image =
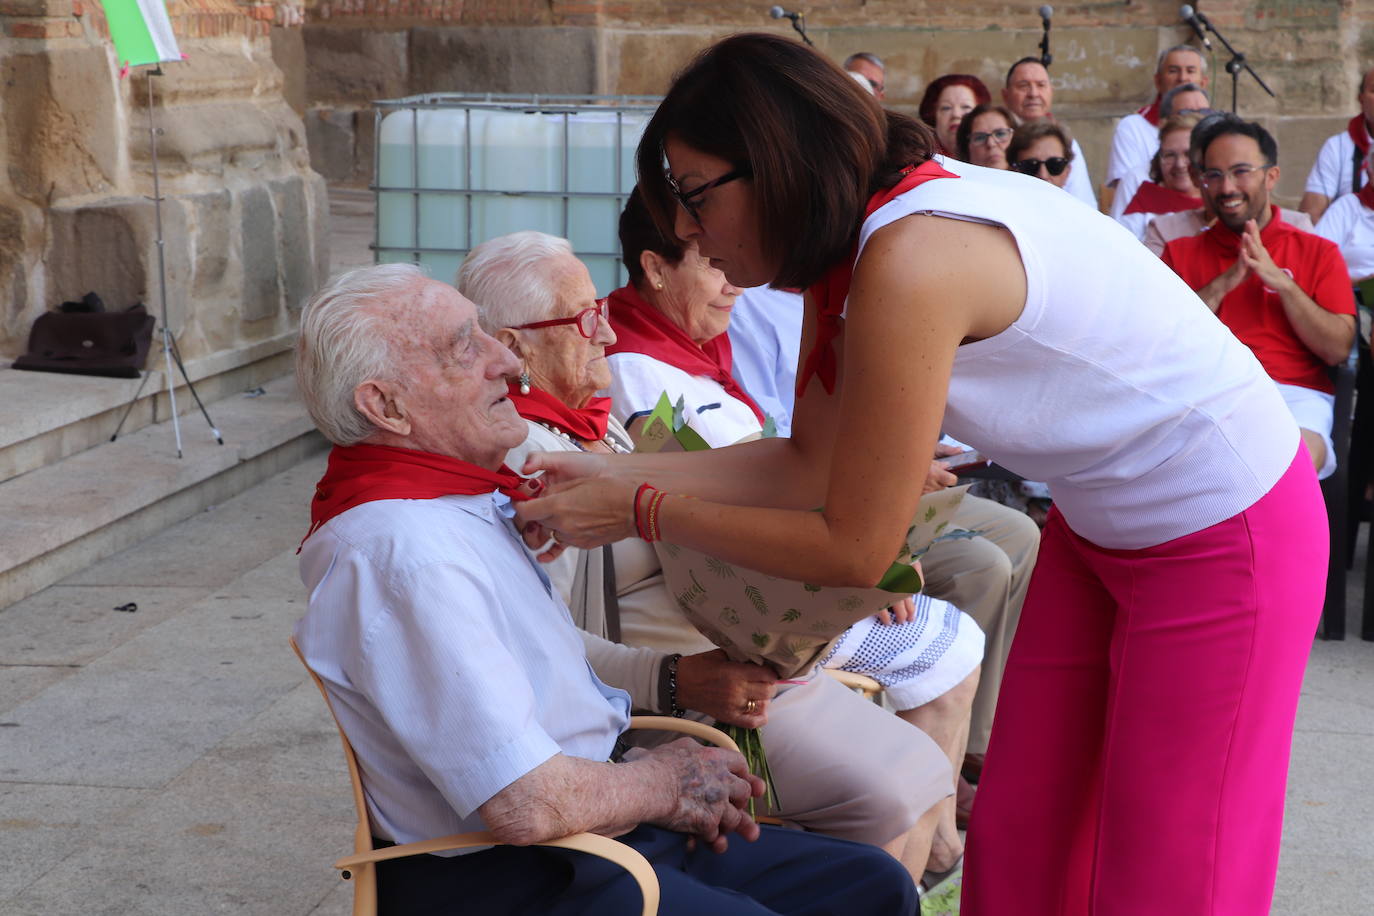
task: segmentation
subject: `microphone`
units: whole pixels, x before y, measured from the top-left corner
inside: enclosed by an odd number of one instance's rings
[[[1039,7],[1038,12],[1042,20],[1043,34],[1039,47],[1041,51],[1040,62],[1047,70],[1053,60],[1049,49],[1050,41],[1051,19],[1053,11],[1051,6],[1047,4]]]
[[[794,22],[800,17],[799,13],[786,11],[782,6],[774,5],[768,11],[771,18],[776,19],[788,18]]]
[[[1180,18],[1189,24],[1195,34],[1200,40],[1204,48],[1211,52],[1212,45],[1203,27],[1207,20],[1195,11],[1191,5],[1185,4],[1180,8]]]

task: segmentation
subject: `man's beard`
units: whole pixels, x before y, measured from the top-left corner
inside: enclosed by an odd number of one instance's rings
[[[1242,233],[1248,220],[1254,219],[1258,222],[1267,204],[1261,205],[1247,193],[1239,192],[1229,195],[1215,197],[1212,202],[1212,208],[1221,222],[1238,235]],[[1240,207],[1230,210],[1226,209],[1225,203],[1237,199],[1241,201]]]

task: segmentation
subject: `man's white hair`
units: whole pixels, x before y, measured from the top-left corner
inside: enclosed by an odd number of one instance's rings
[[[1193,45],[1189,44],[1179,44],[1166,49],[1159,56],[1157,62],[1156,73],[1160,71],[1169,55],[1178,52],[1188,52],[1198,56],[1200,63],[1200,69],[1203,74],[1207,73],[1208,67],[1208,61],[1206,56],[1200,49]]]
[[[329,441],[344,446],[356,444],[375,432],[375,426],[356,408],[353,391],[365,381],[392,379],[397,371],[387,336],[379,329],[377,315],[367,313],[368,306],[404,295],[427,277],[420,267],[409,263],[394,263],[359,268],[334,276],[312,296],[303,309],[295,355],[296,378],[300,393],[313,421]]]
[[[548,318],[557,304],[557,295],[554,281],[559,262],[575,256],[568,240],[532,230],[513,233],[481,243],[469,252],[457,272],[455,285],[460,293],[477,305],[482,328],[491,335],[501,328],[515,327]]]

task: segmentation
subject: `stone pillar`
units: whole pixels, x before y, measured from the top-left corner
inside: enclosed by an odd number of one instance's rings
[[[0,144],[7,168],[0,175],[0,288],[8,295],[0,319],[0,357],[22,353],[32,318],[64,300],[95,290],[115,309],[141,301],[160,312],[148,92],[151,83],[157,127],[169,320],[188,361],[214,356],[233,365],[235,353],[284,347],[300,303],[328,269],[324,181],[310,169],[303,123],[286,99],[288,84],[273,55],[275,20],[300,21],[299,8],[238,0],[174,0],[168,10],[185,61],[163,64],[164,76],[152,76],[146,67],[121,76],[100,5],[92,0],[0,0],[3,27]]]

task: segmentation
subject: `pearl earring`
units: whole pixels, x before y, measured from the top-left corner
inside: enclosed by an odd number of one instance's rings
[[[658,290],[662,290],[664,287],[662,283],[658,282],[659,283],[655,283],[655,289]]]
[[[527,369],[523,368],[519,377],[519,390],[522,395],[529,395],[531,388],[531,378]]]

